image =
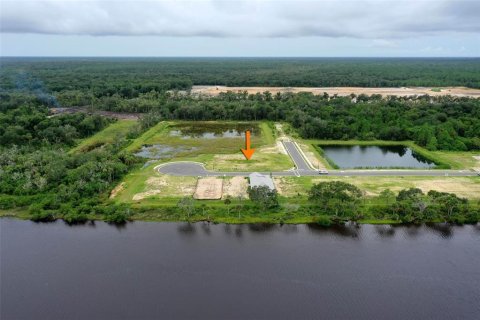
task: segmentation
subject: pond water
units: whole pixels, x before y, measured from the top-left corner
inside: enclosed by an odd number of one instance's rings
[[[237,123],[239,124],[211,124],[199,123],[194,126],[190,124],[179,124],[172,127],[174,129],[169,132],[169,136],[180,137],[183,139],[206,139],[229,138],[241,138],[245,136],[245,131],[250,130],[252,137],[260,134],[260,131],[258,127],[247,124]]]
[[[453,227],[446,225],[399,227],[365,225],[360,227],[349,226],[326,229],[304,225],[228,225],[134,222],[119,228],[102,222],[71,227],[62,222],[43,224],[11,219],[0,219],[0,277],[1,319],[181,319],[192,318],[215,319],[305,319],[477,319],[480,311],[480,226]]]
[[[326,156],[329,158],[342,169],[353,168],[388,168],[431,168],[435,167],[435,163],[431,162],[407,147],[401,146],[365,146],[325,145],[319,145],[324,151]]]
[[[193,151],[197,149],[196,147],[176,146],[157,144],[152,145],[147,145],[143,146],[139,151],[135,153],[136,156],[149,159],[162,159],[169,158],[173,157],[180,152]]]

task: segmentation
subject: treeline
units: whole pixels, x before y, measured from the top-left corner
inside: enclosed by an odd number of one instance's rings
[[[305,93],[278,93],[273,95],[269,92],[254,94],[227,92],[215,97],[203,97],[168,92],[160,93],[151,91],[133,99],[125,99],[118,95],[100,98],[92,108],[118,112],[137,112],[146,114],[142,121],[145,128],[163,120],[229,120],[252,121],[264,120],[289,122],[303,138],[346,140],[352,139],[365,140],[380,139],[398,141],[411,140],[430,150],[480,150],[480,99],[461,97],[442,96],[394,97],[383,98],[379,95],[368,96],[364,95],[343,97]],[[0,140],[4,144],[21,144],[42,142],[72,144],[75,138],[85,137],[103,128],[109,122],[104,118],[79,114],[56,117],[47,117],[48,112],[47,103],[34,94],[2,93],[0,121]]]
[[[477,223],[480,219],[480,210],[478,206],[472,206],[467,199],[459,197],[452,193],[439,192],[432,190],[426,194],[418,188],[403,189],[397,194],[386,188],[378,197],[369,199],[369,204],[365,203],[365,195],[357,186],[339,181],[333,181],[313,185],[309,192],[310,212],[317,216],[317,222],[324,225],[346,221],[355,221],[365,219],[388,220],[399,221],[403,223],[415,223],[437,221],[463,224],[468,223]]]
[[[215,97],[199,97],[181,94],[149,92],[134,99],[123,99],[118,96],[104,98],[98,103],[99,107],[105,110],[121,112],[138,112],[155,114],[157,120],[231,120],[252,121],[265,120],[289,122],[303,138],[347,140],[351,139],[366,140],[380,139],[397,141],[412,140],[421,146],[431,150],[456,150],[460,151],[480,149],[480,99],[445,96],[393,97],[383,98],[379,95],[368,96],[364,95],[344,97],[324,95],[280,93],[273,95],[269,92],[254,94],[227,92]]]
[[[298,195],[287,199],[279,197],[276,191],[264,186],[248,189],[249,201],[241,196],[233,197],[227,196],[223,202],[224,206],[213,205],[187,197],[181,198],[175,206],[160,208],[155,208],[156,216],[169,221],[225,221],[234,223],[255,222],[261,221],[272,223],[297,223],[312,222],[322,226],[340,225],[349,222],[373,222],[418,224],[426,222],[444,222],[456,224],[474,224],[480,221],[480,203],[462,198],[452,193],[440,192],[432,190],[426,193],[417,188],[402,189],[397,193],[385,188],[378,196],[367,196],[364,191],[354,185],[341,181],[329,181],[313,185],[306,196],[309,201],[305,201],[305,195]],[[143,212],[137,212],[141,217]]]
[[[329,86],[390,87],[413,86],[462,86],[480,88],[480,59],[476,58],[246,58],[1,58],[0,87],[4,90],[18,89],[23,90],[43,90],[54,95],[62,94],[74,96],[82,93],[97,98],[117,94],[124,98],[133,98],[150,91],[162,92],[166,90],[185,90],[194,85],[261,86],[312,86],[316,87]]]

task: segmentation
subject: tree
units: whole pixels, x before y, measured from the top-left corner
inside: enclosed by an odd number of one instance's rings
[[[315,184],[312,187],[309,192],[309,200],[315,202],[323,202],[327,201],[331,199],[335,199],[343,202],[354,201],[359,199],[362,197],[362,193],[360,189],[353,185],[340,181],[333,181],[331,182],[327,182]]]
[[[394,192],[389,189],[385,189],[380,193],[379,197],[384,200],[388,205],[392,199],[393,200],[395,197],[395,196]]]
[[[331,182],[327,182],[315,184],[312,187],[309,192],[309,200],[317,206],[321,207],[325,211],[334,211],[336,216],[353,214],[356,206],[362,197],[362,191],[354,185],[339,181],[333,181]]]
[[[190,217],[190,214],[193,212],[194,208],[194,202],[192,198],[190,197],[184,197],[178,201],[177,206],[183,211],[187,214],[187,217]]]
[[[229,195],[225,198],[224,203],[227,207],[227,215],[229,215],[230,209],[230,204],[232,203],[231,198]]]
[[[247,191],[251,200],[258,205],[264,209],[270,209],[277,208],[279,205],[278,199],[278,195],[276,190],[272,190],[267,186],[259,186],[255,187],[249,187]]]
[[[404,201],[409,200],[413,201],[424,195],[421,189],[417,188],[410,188],[408,189],[404,189],[400,191],[396,198],[397,201]]]

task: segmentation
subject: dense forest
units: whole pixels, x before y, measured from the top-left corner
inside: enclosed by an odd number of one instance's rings
[[[389,87],[414,86],[461,86],[480,88],[480,59],[475,58],[327,58],[1,58],[0,88],[5,89],[26,88],[49,91],[56,95],[60,93],[75,95],[80,93],[92,95],[97,98],[117,94],[125,98],[133,98],[142,93],[172,89],[187,89],[194,85],[261,86],[307,86],[326,87],[330,86]]]
[[[125,221],[128,211],[117,206],[103,206],[102,201],[119,178],[129,170],[136,160],[133,156],[120,152],[125,140],[87,153],[73,154],[67,152],[78,140],[89,136],[101,130],[114,120],[96,115],[74,114],[51,117],[43,101],[28,95],[15,95],[14,98],[2,96],[0,119],[0,209],[30,206],[31,219],[46,221],[54,218],[52,211],[62,215],[66,221],[78,222],[87,220],[87,214],[93,212],[105,214],[106,220],[117,221]]]

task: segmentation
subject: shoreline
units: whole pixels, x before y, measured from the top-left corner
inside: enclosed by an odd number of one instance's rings
[[[361,219],[356,221],[352,220],[342,220],[326,224],[322,224],[318,217],[300,217],[286,220],[276,219],[253,219],[249,217],[245,219],[232,217],[231,219],[227,219],[211,217],[211,219],[197,218],[185,219],[153,218],[149,218],[133,215],[127,221],[120,223],[114,223],[107,221],[104,217],[89,215],[87,221],[73,223],[69,223],[61,217],[57,217],[53,220],[45,221],[38,221],[32,220],[30,215],[24,210],[18,211],[18,214],[10,214],[7,212],[12,210],[0,210],[0,219],[12,219],[30,221],[37,223],[50,223],[58,221],[62,221],[66,224],[71,225],[82,225],[93,222],[99,221],[116,225],[123,225],[132,222],[180,223],[206,223],[232,225],[262,224],[277,225],[316,225],[327,228],[349,224],[368,225],[401,225],[412,226],[426,224],[441,224],[456,225],[460,226],[465,225],[477,225],[480,221],[469,223],[458,223],[438,220],[411,222],[404,222],[400,220],[376,219]]]

